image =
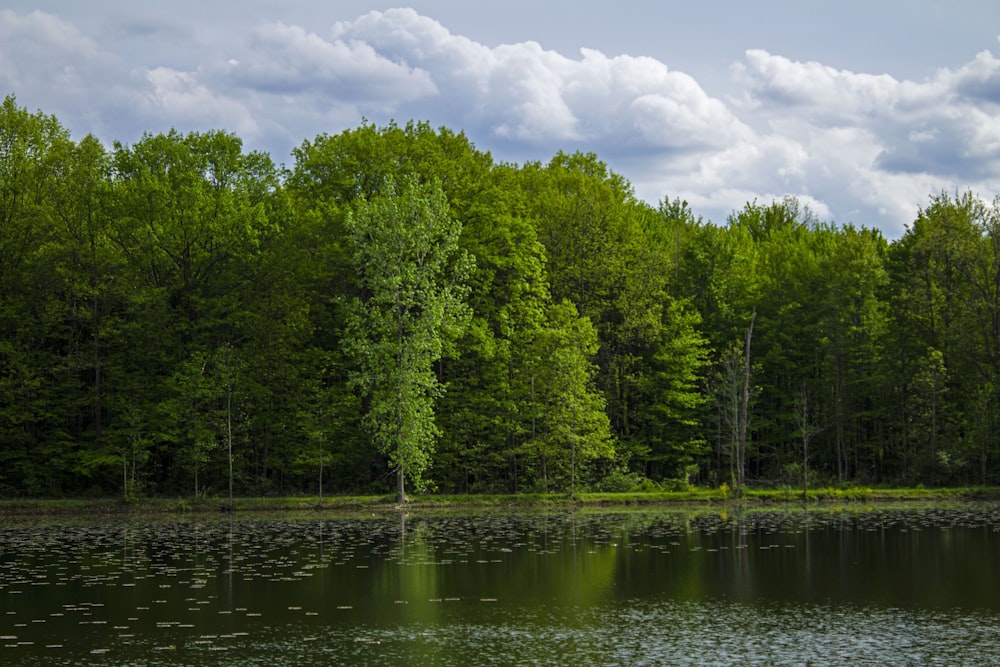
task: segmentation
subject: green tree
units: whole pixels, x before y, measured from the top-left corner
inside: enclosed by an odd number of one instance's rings
[[[542,490],[549,490],[552,481],[568,486],[571,494],[576,492],[577,481],[585,467],[597,460],[612,461],[615,450],[603,397],[595,388],[596,369],[591,360],[596,353],[598,344],[596,330],[587,318],[580,317],[572,303],[565,301],[550,308],[546,326],[537,332],[531,344],[529,410],[531,424],[530,435],[521,448],[524,454],[537,462],[537,473]]]
[[[157,409],[161,419],[157,433],[158,441],[173,444],[169,451],[178,457],[178,461],[190,474],[193,481],[193,493],[196,497],[205,490],[204,474],[213,452],[219,445],[219,438],[215,428],[217,395],[210,369],[211,358],[206,352],[196,352],[177,366],[176,371],[164,382],[168,393]]]
[[[886,243],[878,231],[848,226],[837,229],[818,229],[813,233],[817,237],[818,293],[815,302],[819,309],[820,351],[824,354],[814,375],[812,393],[825,399],[827,410],[821,421],[830,426],[838,479],[861,478],[871,482],[882,475],[883,428],[884,416],[878,385],[886,322],[886,306],[883,299],[887,278],[885,267]]]
[[[30,112],[17,106],[15,98],[7,96],[0,105],[0,440],[0,484],[11,490],[56,494],[73,485],[78,443],[73,426],[79,404],[77,398],[81,380],[70,361],[71,349],[64,344],[72,329],[67,314],[69,300],[64,298],[66,285],[57,263],[61,255],[58,226],[52,194],[64,172],[63,158],[72,146],[68,131],[52,116]]]
[[[374,448],[365,446],[367,439],[358,417],[361,412],[360,397],[345,391],[347,375],[354,362],[345,355],[347,307],[359,291],[349,234],[345,229],[345,215],[358,200],[369,200],[379,193],[387,180],[399,181],[417,173],[424,182],[437,180],[448,199],[450,214],[462,223],[461,247],[475,255],[475,244],[468,243],[467,230],[480,219],[487,227],[504,214],[494,209],[497,187],[490,175],[491,157],[475,150],[463,135],[443,128],[435,130],[425,123],[411,122],[402,127],[392,123],[382,128],[369,124],[334,135],[321,135],[294,150],[296,163],[286,182],[296,214],[295,244],[305,250],[296,265],[304,268],[313,336],[310,344],[327,360],[330,373],[322,381],[336,397],[336,414],[330,416],[334,428],[326,442],[332,464],[329,469],[331,482],[357,490],[377,489],[384,465]],[[473,445],[466,438],[473,432],[482,432],[488,413],[466,409],[480,399],[485,403],[490,401],[489,384],[476,379],[492,372],[460,358],[437,363],[438,379],[453,388],[438,401],[460,393],[465,397],[457,404],[469,419],[465,420],[452,409],[435,422],[441,430],[439,468],[427,473],[449,485],[457,477],[449,463],[453,455],[464,464],[476,464],[481,458],[468,455]],[[474,275],[468,276],[477,296],[476,311],[493,297],[481,291]],[[468,332],[456,345],[468,354],[473,336]],[[488,390],[482,394],[466,390],[473,385]],[[472,324],[467,331],[482,328]]]
[[[109,367],[105,382],[108,392],[131,392],[135,387],[130,379],[141,373],[150,388],[144,392],[150,419],[155,415],[163,421],[149,430],[151,438],[164,446],[152,448],[159,477],[179,486],[184,468],[222,477],[224,467],[212,468],[214,419],[202,418],[205,410],[218,408],[209,375],[216,352],[227,344],[237,347],[252,334],[259,334],[261,320],[284,321],[284,313],[262,312],[272,305],[268,290],[257,290],[270,282],[283,283],[285,279],[263,271],[271,265],[262,259],[274,244],[277,174],[268,156],[257,152],[243,153],[240,139],[224,132],[182,134],[172,131],[166,134],[148,135],[132,146],[116,145],[112,162],[116,208],[108,233],[123,261],[122,279],[131,283],[129,310],[130,348],[118,368]],[[248,386],[261,387],[259,364],[245,374]],[[283,352],[272,338],[271,345]]]
[[[102,145],[91,135],[75,144],[68,143],[60,156],[59,178],[54,181],[51,193],[57,233],[51,248],[50,260],[61,280],[58,293],[64,306],[62,343],[66,351],[62,355],[66,371],[79,379],[79,389],[62,397],[64,404],[75,407],[73,435],[79,446],[77,472],[99,484],[109,481],[123,459],[123,451],[114,438],[108,439],[105,432],[110,408],[105,382],[110,350],[121,343],[117,339],[128,289],[117,280],[121,264],[120,257],[111,244],[107,232],[110,223],[113,198],[109,156]],[[127,475],[123,475],[123,493],[130,493]]]
[[[891,357],[898,390],[895,412],[902,445],[902,457],[911,462],[916,474],[935,482],[987,481],[1000,451],[997,433],[1000,397],[1000,203],[990,205],[968,192],[954,198],[945,194],[935,195],[902,237],[890,247],[891,287],[894,304],[890,335],[906,330],[908,339],[898,341]]]
[[[646,371],[640,380],[641,393],[637,396],[643,400],[635,409],[636,432],[640,434],[644,442],[646,473],[651,479],[686,479],[706,450],[703,407],[707,399],[702,375],[708,362],[707,343],[699,330],[700,315],[685,303],[668,299],[663,308],[662,340],[653,352]]]
[[[351,240],[360,294],[352,300],[344,345],[357,366],[352,378],[367,400],[365,423],[377,448],[388,457],[396,476],[398,501],[406,500],[406,480],[420,489],[430,461],[438,431],[434,421],[434,401],[444,390],[434,372],[434,364],[450,351],[451,343],[461,332],[469,317],[462,281],[470,268],[471,257],[459,251],[458,240],[462,225],[452,217],[439,182],[421,184],[413,177],[397,181],[387,178],[380,193],[368,200],[359,200],[344,222]]]
[[[463,223],[462,245],[475,257],[475,269],[468,281],[473,317],[461,341],[462,357],[449,362],[445,368],[449,391],[443,398],[440,423],[443,431],[434,477],[451,490],[467,492],[472,490],[517,491],[519,472],[517,449],[530,427],[525,407],[530,395],[530,346],[539,330],[545,327],[550,301],[544,268],[544,249],[538,241],[533,225],[517,211],[515,191],[497,189],[481,198],[481,204],[468,213]]]

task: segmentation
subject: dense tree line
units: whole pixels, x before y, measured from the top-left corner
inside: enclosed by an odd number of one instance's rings
[[[11,96],[0,106],[0,495],[126,494],[380,492],[409,486],[451,493],[642,489],[681,484],[996,484],[1000,478],[1000,207],[968,193],[933,195],[900,239],[889,242],[876,230],[821,221],[795,200],[747,204],[721,225],[700,218],[682,201],[664,198],[657,208],[636,199],[630,184],[591,154],[557,154],[549,163],[499,164],[458,133],[420,123],[359,128],[302,142],[286,169],[224,131],[158,134],[108,148],[91,136],[75,141],[54,117],[21,109]]]

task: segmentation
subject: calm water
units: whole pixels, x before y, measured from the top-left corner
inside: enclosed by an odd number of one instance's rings
[[[190,519],[117,522],[8,522],[0,528],[0,664],[276,665],[1000,665],[1000,506],[981,505],[951,509],[747,513],[741,517],[670,510],[517,515],[332,517]]]

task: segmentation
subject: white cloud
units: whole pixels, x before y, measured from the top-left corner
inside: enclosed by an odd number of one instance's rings
[[[848,120],[858,114],[879,113],[892,108],[900,98],[900,83],[888,75],[861,74],[839,70],[814,62],[796,62],[760,49],[751,49],[746,52],[745,63],[738,64],[735,70],[748,86],[747,92],[753,102],[759,105],[775,104],[806,107],[814,117],[827,119],[831,122]]]
[[[421,15],[412,9],[405,8],[370,12],[353,21],[336,23],[332,30],[332,38],[336,40],[368,44],[385,57],[395,61],[408,61],[419,62],[436,72],[455,72],[470,75],[489,65],[492,58],[490,49],[463,36],[454,35],[436,20]]]
[[[242,85],[260,92],[282,95],[314,95],[360,104],[397,104],[437,93],[428,72],[386,58],[369,44],[359,41],[327,40],[300,27],[278,23],[260,27],[252,37],[248,52],[240,57],[236,64],[229,64],[223,72]]]
[[[258,125],[249,109],[239,101],[217,94],[202,82],[196,74],[181,72],[167,68],[154,68],[145,75],[151,85],[151,91],[143,97],[143,109],[146,116],[171,118],[174,124],[185,129],[193,127],[205,127],[215,124],[244,138],[255,136],[259,129]]]
[[[957,92],[975,102],[983,102],[993,105],[1000,104],[1000,59],[995,58],[989,51],[980,51],[972,62],[966,64],[954,73],[945,70],[940,73],[941,78],[950,83]]]
[[[700,213],[718,222],[749,200],[768,201],[796,195],[822,218],[883,227],[889,236],[898,235],[931,193],[970,188],[988,197],[1000,191],[1000,60],[986,50],[959,67],[943,68],[918,81],[834,68],[819,62],[800,62],[760,49],[748,50],[734,68],[735,95],[724,100],[709,94],[695,78],[656,59],[582,49],[572,58],[532,41],[489,46],[451,32],[438,21],[409,9],[374,11],[320,30],[272,21],[212,44],[190,22],[120,18],[127,34],[120,42],[97,40],[58,17],[36,11],[20,14],[0,9],[0,93],[14,92],[20,104],[54,113],[77,133],[94,132],[105,139],[136,140],[142,131],[224,129],[237,132],[250,147],[267,149],[277,161],[285,160],[291,147],[318,134],[356,126],[364,115],[376,123],[414,118],[465,131],[480,147],[508,160],[548,159],[556,150],[592,150],[633,183],[638,195],[654,203],[662,197],[683,196]],[[156,56],[136,48],[148,34],[156,36]]]
[[[741,106],[756,125],[801,145],[808,155],[805,182],[825,199],[841,220],[880,225],[892,236],[899,234],[928,195],[944,189],[997,189],[1000,161],[1000,62],[987,51],[957,70],[941,69],[924,81],[899,81],[889,76],[837,70],[815,62],[797,62],[759,50],[750,50],[734,72],[745,88]],[[797,119],[797,123],[782,123],[788,116]]]
[[[21,16],[9,11],[0,11],[0,92],[16,94],[19,102],[55,115],[80,133],[93,132],[105,140],[135,141],[145,131],[164,131],[174,126],[183,131],[222,128],[252,136],[258,127],[250,112],[241,101],[213,90],[202,78],[199,72],[185,72],[163,67],[149,68],[129,65],[61,19],[38,11]]]
[[[108,67],[111,59],[95,43],[72,26],[50,15],[37,11],[23,15],[7,10],[0,10],[0,86],[11,91],[36,93],[50,91],[49,98],[58,95],[79,96],[93,94],[92,84],[96,78],[100,81],[104,69]]]
[[[630,147],[688,148],[705,145],[720,145],[747,132],[721,101],[709,97],[688,74],[672,71],[655,59],[621,56],[610,58],[595,50],[583,49],[579,59],[568,58],[531,41],[490,48],[451,33],[435,21],[406,8],[366,14],[355,21],[335,24],[331,43],[365,44],[387,60],[416,70],[430,72],[439,94],[433,105],[459,125],[476,124],[495,136],[528,145],[550,148],[554,142],[586,144],[591,142]]]
[[[746,138],[750,132],[728,109],[721,101],[706,94],[693,78],[683,73],[671,71],[663,64],[653,59],[624,56],[610,58],[597,51],[585,50],[576,72],[575,83],[582,93],[575,96],[576,105],[595,127],[608,126],[621,140],[631,144],[641,143],[667,149],[692,149],[721,146]]]

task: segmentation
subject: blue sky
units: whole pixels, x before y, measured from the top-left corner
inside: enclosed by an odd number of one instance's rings
[[[240,2],[43,1],[8,0],[0,11],[0,94],[15,94],[20,105],[54,114],[79,138],[90,132],[105,141],[133,142],[146,131],[224,129],[237,133],[249,148],[267,150],[276,162],[290,163],[290,148],[318,135],[357,126],[363,117],[378,123],[416,119],[464,131],[477,146],[508,162],[547,161],[557,151],[594,151],[634,185],[637,195],[653,204],[665,197],[687,199],[698,214],[720,223],[747,201],[796,196],[824,220],[881,228],[889,238],[898,237],[933,193],[969,190],[991,201],[1000,191],[1000,13],[996,0],[955,2],[841,1],[609,2],[418,0],[402,5],[349,0],[247,0]]]

